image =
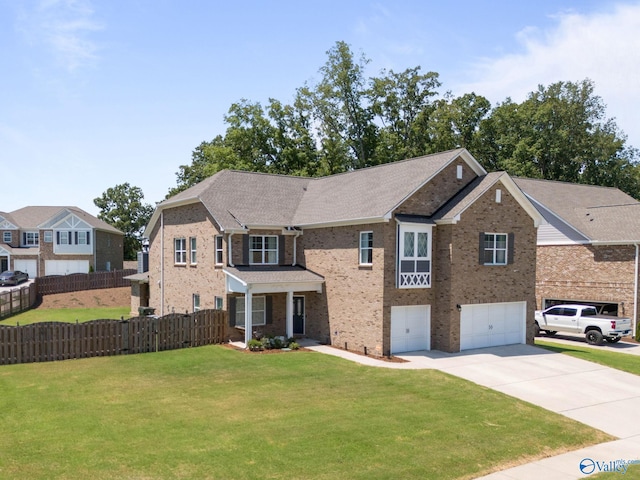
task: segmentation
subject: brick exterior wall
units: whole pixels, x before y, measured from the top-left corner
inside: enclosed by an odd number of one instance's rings
[[[95,271],[103,271],[107,270],[107,262],[110,262],[110,270],[119,270],[123,269],[124,248],[123,235],[102,231],[94,231],[96,254],[94,267]]]
[[[161,228],[161,221],[158,221],[150,235],[149,270],[150,279],[149,306],[153,307],[159,315],[175,312],[191,312],[193,308],[193,294],[200,294],[200,309],[215,309],[215,296],[222,297],[226,308],[225,278],[221,266],[215,266],[215,236],[219,234],[211,217],[202,204],[198,203],[170,209],[165,209],[163,215],[164,233]],[[174,260],[174,242],[175,238],[185,238],[187,243],[187,264],[177,265]],[[196,238],[196,264],[191,264],[189,239],[192,237]],[[164,293],[162,290],[160,282],[163,277],[164,272]],[[161,251],[161,244],[164,244],[164,252]],[[225,243],[225,262],[226,260],[226,241]]]
[[[567,245],[563,246],[538,246],[537,250],[538,260],[537,264],[536,297],[538,308],[542,308],[544,299],[563,299],[588,302],[594,301],[618,304],[618,312],[620,316],[632,317],[634,312],[635,260],[635,247],[631,245],[603,246],[582,245]]]

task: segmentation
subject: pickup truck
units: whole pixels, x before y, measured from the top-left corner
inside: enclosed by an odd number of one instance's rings
[[[559,331],[585,334],[587,343],[594,345],[601,345],[605,339],[608,343],[616,343],[624,336],[631,335],[631,318],[603,315],[599,315],[594,306],[582,305],[574,305],[555,305],[544,310],[535,312],[535,324],[536,336],[541,330],[549,335],[553,335]]]

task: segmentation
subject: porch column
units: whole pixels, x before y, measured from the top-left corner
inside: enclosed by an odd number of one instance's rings
[[[287,338],[293,338],[293,291],[288,291],[286,299],[286,334]]]
[[[252,338],[252,293],[248,288],[245,294],[245,347],[248,347],[249,340],[253,339]]]

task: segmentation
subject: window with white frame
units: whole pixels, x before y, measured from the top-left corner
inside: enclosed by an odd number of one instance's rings
[[[186,238],[174,238],[174,260],[175,264],[186,264],[187,255],[186,246]]]
[[[223,237],[222,235],[219,235],[215,236],[215,264],[218,265],[222,265],[223,263]]]
[[[89,241],[88,240],[88,232],[86,231],[78,231],[77,234],[77,243],[80,245],[87,245]]]
[[[253,326],[266,324],[266,307],[265,309],[266,302],[264,296],[252,296],[252,324]],[[244,295],[239,297],[235,297],[236,306],[235,319],[235,327],[245,327],[245,299]]]
[[[47,243],[52,243],[53,241],[53,231],[49,230],[45,231],[44,232],[44,242]]]
[[[3,234],[3,242],[6,243],[10,243],[12,240],[12,233],[9,231],[4,231]]]
[[[431,239],[432,227],[429,225],[406,223],[408,224],[399,224],[399,238],[398,261],[397,269],[398,273],[398,277],[397,282],[398,288],[429,288],[431,285]]]
[[[508,235],[503,233],[484,233],[484,239],[483,246],[484,254],[483,256],[485,265],[507,265],[508,239]]]
[[[194,237],[190,237],[189,239],[190,251],[190,263],[193,265],[197,264],[197,245],[196,238]]]
[[[70,232],[66,231],[61,231],[59,232],[58,233],[58,242],[56,242],[60,245],[66,245],[70,244]]]
[[[373,247],[373,231],[366,231],[364,232],[360,232],[359,255],[359,261],[360,265],[372,265]]]
[[[214,308],[217,310],[222,310],[223,308],[223,298],[218,296],[215,296],[214,299]]]
[[[200,295],[198,294],[193,294],[192,298],[193,308],[193,312],[196,312],[200,310]]]
[[[250,236],[250,264],[278,264],[278,237],[274,235],[267,235],[263,236]]]
[[[23,241],[24,246],[38,246],[39,244],[39,233],[37,232],[26,232],[23,234],[23,238],[24,242]]]

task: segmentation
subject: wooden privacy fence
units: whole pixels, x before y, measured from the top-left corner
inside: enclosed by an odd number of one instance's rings
[[[0,364],[10,364],[40,362],[92,357],[151,352],[223,343],[225,339],[225,327],[227,323],[227,312],[220,310],[203,310],[190,314],[172,314],[162,317],[138,317],[127,320],[98,320],[82,323],[68,323],[56,322],[38,323],[22,326],[0,326]]]
[[[116,270],[108,272],[96,272],[84,274],[80,273],[61,276],[54,276],[36,277],[35,284],[39,295],[45,295],[86,290],[125,287],[130,286],[130,281],[123,278],[136,273],[137,269],[126,269],[124,270]]]
[[[37,297],[37,290],[33,284],[18,288],[9,290],[11,291],[0,292],[0,319],[1,319],[28,309],[36,303]]]

